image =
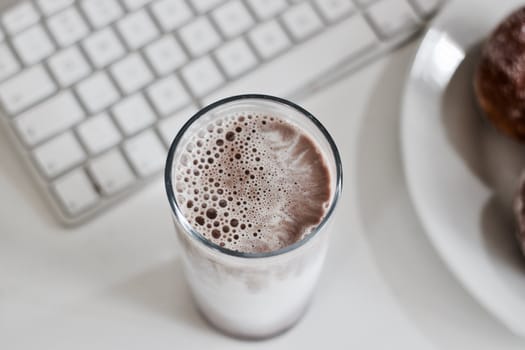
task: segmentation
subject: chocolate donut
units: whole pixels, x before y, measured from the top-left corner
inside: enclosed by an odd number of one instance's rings
[[[525,6],[512,13],[502,22],[498,26],[485,43],[482,52],[481,59],[474,78],[475,93],[479,104],[488,119],[498,129],[507,135],[521,141],[525,141]]]
[[[520,245],[521,250],[525,255],[525,170],[521,176],[517,193],[514,202],[514,213],[516,224],[516,230],[515,234],[518,241]]]

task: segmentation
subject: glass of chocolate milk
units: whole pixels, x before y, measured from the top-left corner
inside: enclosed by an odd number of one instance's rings
[[[185,276],[199,311],[212,325],[228,334],[244,338],[265,338],[281,333],[294,325],[306,311],[312,297],[325,257],[330,232],[328,226],[341,193],[342,183],[342,166],[336,145],[324,127],[309,112],[287,100],[265,95],[243,95],[227,98],[207,106],[192,117],[182,128],[174,140],[169,151],[165,172],[165,184],[174,219]]]

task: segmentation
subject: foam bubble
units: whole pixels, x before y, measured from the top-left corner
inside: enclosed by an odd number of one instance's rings
[[[275,116],[251,114],[240,114],[218,119],[199,130],[186,145],[175,170],[175,187],[181,210],[193,226],[206,238],[221,246],[240,251],[257,252],[276,250],[300,240],[314,228],[324,216],[330,200],[330,183],[329,172],[321,153],[310,137],[296,127]]]

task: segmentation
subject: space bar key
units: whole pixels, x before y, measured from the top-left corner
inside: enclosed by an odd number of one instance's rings
[[[364,18],[359,15],[355,15],[326,30],[326,31],[289,51],[238,80],[226,85],[219,90],[205,97],[202,102],[208,104],[221,98],[233,95],[249,93],[261,93],[286,97],[306,86],[338,64],[372,46],[377,42],[376,36]],[[341,38],[346,38],[345,42],[341,42]]]

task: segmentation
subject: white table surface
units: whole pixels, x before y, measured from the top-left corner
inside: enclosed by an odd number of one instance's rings
[[[305,318],[292,330],[276,338],[260,342],[239,341],[220,334],[206,324],[195,311],[183,280],[167,201],[160,178],[124,203],[91,222],[75,229],[66,229],[58,225],[8,141],[5,130],[0,129],[0,349],[255,349],[467,349],[524,349],[525,340],[515,336],[495,320],[465,291],[439,258],[423,232],[408,196],[402,169],[399,142],[400,100],[404,77],[417,46],[416,41],[317,94],[299,102],[316,115],[332,133],[341,152],[344,166],[344,193],[335,220],[332,243],[315,300]]]

